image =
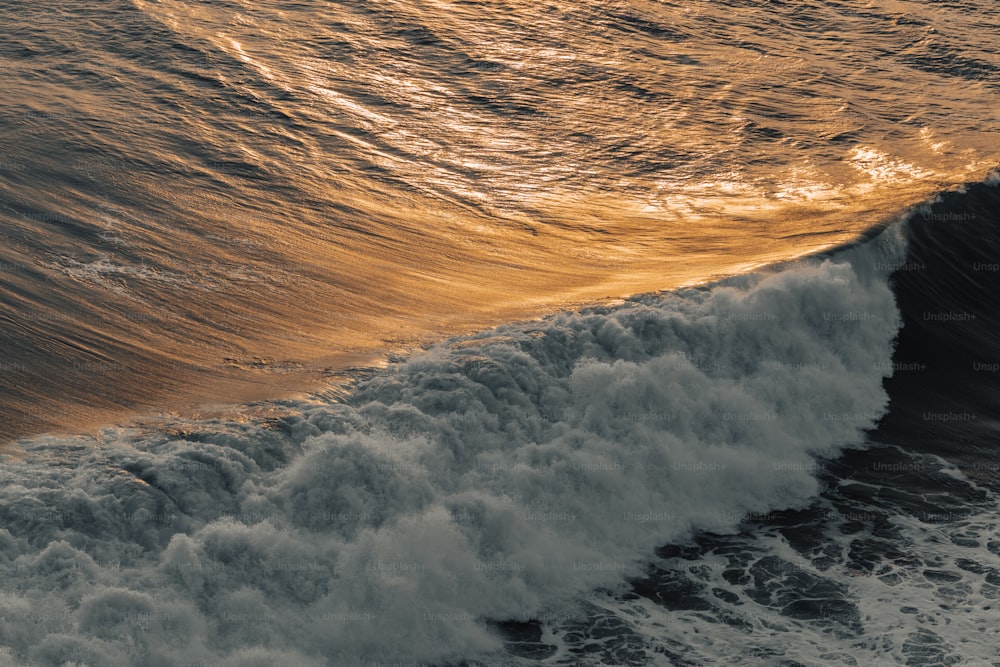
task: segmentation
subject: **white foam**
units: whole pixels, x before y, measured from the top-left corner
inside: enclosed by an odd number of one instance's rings
[[[0,561],[6,586],[1,636],[16,655],[37,664],[202,662],[338,664],[459,659],[489,653],[500,646],[483,619],[529,619],[602,585],[617,585],[639,569],[654,548],[702,529],[729,530],[748,512],[803,505],[816,491],[815,460],[857,443],[887,407],[882,382],[900,321],[884,270],[901,247],[890,232],[833,260],[802,262],[779,272],[738,277],[710,288],[639,299],[607,310],[561,314],[531,325],[508,326],[456,344],[438,346],[359,386],[349,405],[306,408],[282,430],[214,422],[185,425],[189,436],[112,437],[100,447],[44,440],[2,467]]]
[[[792,548],[777,526],[758,526],[736,539],[736,550],[746,555],[747,564],[739,568],[746,574],[750,563],[773,558],[768,582],[734,583],[722,575],[733,566],[725,556],[709,551],[693,561],[677,559],[660,565],[680,572],[704,587],[699,596],[713,607],[702,611],[664,609],[643,596],[633,599],[594,597],[591,602],[627,624],[629,630],[642,638],[643,648],[653,657],[662,646],[683,654],[691,664],[716,665],[793,663],[892,666],[911,664],[955,664],[986,667],[995,664],[998,638],[996,605],[1000,597],[997,574],[1000,569],[996,494],[987,492],[983,503],[965,504],[960,512],[947,511],[923,517],[862,505],[843,512],[833,510],[826,515],[822,567]],[[829,590],[843,592],[843,604],[829,603],[821,594],[815,618],[800,618],[784,614],[779,590],[784,577],[826,582]],[[891,544],[906,555],[894,561],[892,555],[871,555],[878,559],[869,572],[849,565],[856,540],[866,539],[876,516],[885,514],[894,528]],[[746,590],[760,584],[772,594],[769,604],[749,599]],[[564,630],[557,625],[546,639],[568,654]],[[839,524],[852,520],[866,528],[842,534]],[[809,585],[791,583],[800,599],[808,597]],[[714,591],[723,591],[736,603],[726,601]],[[957,479],[946,467],[938,473]],[[931,461],[921,461],[921,469],[932,467]]]

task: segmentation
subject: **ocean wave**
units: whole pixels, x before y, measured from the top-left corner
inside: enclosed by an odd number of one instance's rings
[[[439,663],[492,654],[503,646],[487,621],[541,618],[598,586],[616,586],[638,572],[653,548],[704,531],[729,531],[753,513],[804,505],[817,493],[816,461],[860,445],[887,407],[885,389],[900,319],[886,268],[904,261],[902,228],[894,225],[872,240],[837,253],[690,289],[496,329],[433,347],[357,384],[344,403],[299,406],[296,414],[266,425],[193,420],[147,433],[106,431],[100,441],[37,438],[0,470],[0,569],[13,585],[1,597],[3,637],[11,660],[34,664],[161,664],[219,662],[226,664],[356,664],[403,659]]]
[[[990,2],[912,2],[905,17],[891,7],[857,8],[814,0],[787,6],[768,3],[507,2],[473,7],[409,2],[307,4],[121,0],[64,3],[57,12],[25,0],[7,0],[0,9],[8,38],[0,46],[0,119],[0,356],[26,370],[0,376],[0,416],[7,439],[53,431],[77,432],[153,409],[171,411],[210,401],[235,404],[316,387],[326,369],[340,370],[430,341],[612,298],[704,282],[836,245],[940,189],[978,177],[996,162],[997,57]],[[252,364],[223,362],[258,357],[290,362],[280,383]]]

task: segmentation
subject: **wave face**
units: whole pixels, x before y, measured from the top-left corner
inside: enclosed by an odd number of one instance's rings
[[[997,442],[996,429],[999,422],[997,377],[1000,358],[1000,315],[996,308],[996,296],[1000,289],[1000,198],[996,175],[986,183],[942,195],[932,205],[922,206],[907,224],[908,252],[906,260],[896,268],[892,279],[904,324],[898,340],[894,375],[887,388],[894,397],[893,411],[880,426],[880,431],[913,449],[944,455],[967,468],[994,454]]]
[[[0,353],[0,417],[6,437],[104,424],[139,413],[280,396],[323,383],[328,374],[446,334],[466,333],[584,303],[700,283],[842,243],[940,190],[980,177],[997,162],[998,59],[992,1],[909,2],[906,8],[821,0],[792,3],[702,2],[337,2],[315,7],[268,0],[254,3],[126,0],[61,2],[58,11],[24,0],[9,0],[0,9],[6,37],[0,48]]]
[[[504,654],[501,636],[488,622],[528,621],[565,613],[598,587],[620,588],[626,578],[640,575],[657,545],[686,540],[697,531],[731,532],[752,512],[806,506],[817,493],[816,463],[861,444],[888,406],[884,383],[900,321],[888,275],[905,253],[900,227],[891,227],[877,238],[824,259],[812,259],[696,289],[639,297],[617,306],[567,313],[449,341],[357,384],[346,402],[326,405],[291,404],[298,414],[258,426],[220,421],[182,422],[148,432],[105,431],[100,441],[38,439],[0,469],[2,571],[13,585],[0,599],[7,659],[34,664],[354,664],[404,660],[438,664]]]

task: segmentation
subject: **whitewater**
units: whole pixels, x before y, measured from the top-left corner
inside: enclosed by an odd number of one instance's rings
[[[933,223],[934,211],[999,201],[996,180],[956,194],[845,248],[694,288],[635,297],[619,304],[564,313],[449,340],[356,380],[337,400],[284,401],[284,416],[267,420],[185,420],[101,431],[99,437],[35,437],[2,466],[2,624],[6,661],[13,665],[536,664],[769,664],[783,655],[795,664],[935,664],[942,655],[966,664],[989,664],[997,641],[992,600],[1000,598],[1000,522],[987,459],[963,467],[957,457],[889,446],[887,381],[906,372],[909,363],[897,355],[910,295],[899,293],[901,273],[953,253],[910,240]],[[912,614],[935,626],[949,614],[943,643],[956,651],[939,655],[900,631]],[[927,582],[940,586],[939,599],[964,598],[959,616],[927,604]],[[948,562],[979,577],[978,592],[955,583]],[[930,567],[927,581],[910,581],[905,566]],[[934,271],[941,290],[968,278]],[[881,559],[902,559],[886,571]]]
[[[99,440],[39,441],[2,467],[6,577],[28,595],[7,594],[5,612],[20,611],[21,622],[5,627],[11,650],[48,665],[64,662],[170,664],[231,660],[233,664],[303,663],[321,656],[332,664],[409,661],[442,663],[502,649],[486,620],[528,620],[560,611],[589,591],[637,575],[654,548],[701,531],[732,531],[748,513],[800,506],[817,493],[816,462],[857,444],[887,408],[882,382],[900,320],[885,272],[874,267],[900,262],[901,240],[893,227],[873,241],[828,259],[733,278],[707,287],[636,298],[618,306],[557,315],[524,325],[510,325],[434,347],[354,386],[344,403],[304,407],[272,424],[180,423],[149,433],[107,430]]]

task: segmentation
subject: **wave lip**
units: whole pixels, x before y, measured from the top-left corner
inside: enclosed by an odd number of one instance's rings
[[[860,443],[887,407],[883,386],[900,320],[886,272],[874,266],[896,261],[903,247],[895,229],[831,258],[802,261],[778,270],[731,278],[710,287],[636,298],[620,306],[559,314],[536,323],[508,326],[430,349],[358,385],[347,403],[309,408],[273,427],[196,422],[152,435],[109,434],[102,447],[88,448],[52,439],[39,441],[3,470],[4,568],[22,587],[3,598],[9,615],[46,619],[34,625],[9,623],[5,636],[12,655],[39,664],[84,661],[228,660],[243,663],[313,659],[352,665],[371,659],[440,662],[496,651],[501,645],[484,621],[539,618],[596,586],[616,585],[637,572],[651,549],[699,530],[729,530],[751,513],[801,505],[817,492],[816,460]]]

